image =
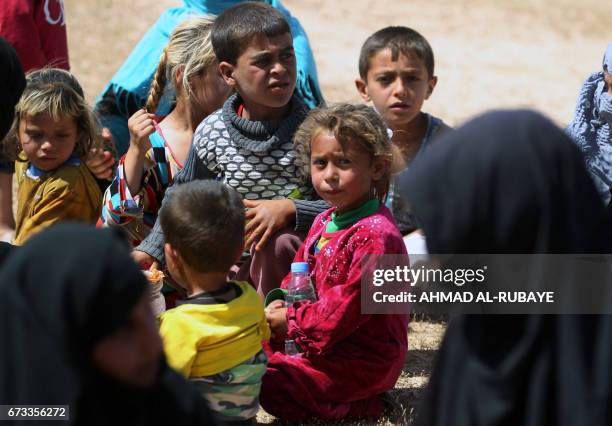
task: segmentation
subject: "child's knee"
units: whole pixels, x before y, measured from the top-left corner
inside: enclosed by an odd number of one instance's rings
[[[273,235],[272,236],[263,248],[256,252],[252,249],[252,256],[260,258],[273,259],[280,261],[288,257],[290,262],[304,240],[304,236],[294,231],[290,228],[283,228]]]

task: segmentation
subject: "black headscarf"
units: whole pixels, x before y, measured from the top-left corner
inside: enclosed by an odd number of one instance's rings
[[[0,242],[0,267],[11,252],[12,253],[16,247],[11,244],[4,242]]]
[[[72,424],[212,424],[202,398],[160,359],[163,366],[157,383],[149,389],[139,390],[123,385],[95,370],[90,361],[91,353],[96,342],[118,329],[128,318],[132,309],[147,290],[146,279],[131,258],[124,238],[116,231],[110,229],[98,230],[77,224],[59,224],[36,236],[9,257],[0,274],[0,404],[55,404],[70,405]]]
[[[26,84],[24,73],[19,59],[16,52],[10,44],[4,39],[0,37],[0,140],[2,140],[10,128],[14,117],[14,108],[21,96]]]
[[[16,52],[6,40],[0,37],[0,142],[5,136],[11,127],[14,117],[14,109],[21,96],[26,84],[25,76],[20,62]],[[14,247],[7,243],[0,242],[0,266],[11,250],[12,252]],[[0,169],[5,168],[12,169],[12,162],[4,157],[4,150],[0,143]]]
[[[400,186],[425,232],[429,251],[433,253],[608,253],[609,243],[604,209],[576,148],[560,129],[539,114],[527,111],[504,111],[485,114],[442,138],[407,174]],[[465,315],[450,320],[419,414],[417,425],[591,425],[610,424],[612,401],[612,321],[610,316],[546,315],[483,316]]]
[[[610,244],[606,236],[605,211],[597,200],[596,191],[584,166],[580,152],[565,134],[551,122],[539,114],[528,111],[500,111],[486,114],[467,123],[455,132],[450,132],[440,138],[440,144],[431,147],[426,157],[411,168],[399,185],[415,212],[421,226],[426,231],[428,248],[433,253],[604,253]]]

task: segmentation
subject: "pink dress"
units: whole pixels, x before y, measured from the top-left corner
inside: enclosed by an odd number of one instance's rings
[[[287,311],[289,337],[294,339],[303,350],[303,354],[293,357],[285,355],[280,347],[274,344],[265,347],[269,360],[268,368],[263,380],[260,401],[263,408],[271,414],[284,420],[300,421],[312,416],[326,419],[360,417],[378,417],[381,413],[381,403],[378,395],[393,388],[402,370],[407,350],[407,333],[408,315],[361,315],[361,260],[368,254],[406,254],[405,245],[389,210],[382,205],[378,211],[335,233],[325,235],[331,239],[317,255],[311,249],[324,232],[326,224],[330,219],[333,209],[327,210],[317,217],[304,243],[296,254],[294,262],[309,261],[311,277],[317,293],[317,303],[295,304]],[[288,275],[281,284],[285,289],[289,279]]]

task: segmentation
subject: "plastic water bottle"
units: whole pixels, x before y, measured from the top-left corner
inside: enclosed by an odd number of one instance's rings
[[[286,302],[288,306],[295,302],[304,301],[316,302],[316,294],[309,276],[309,267],[307,262],[296,262],[291,264],[291,271],[292,275],[287,288]]]
[[[312,302],[316,301],[316,294],[309,276],[308,266],[308,262],[296,262],[291,264],[291,271],[292,275],[288,285],[286,299],[286,305],[290,306],[295,302],[308,301]],[[300,353],[296,343],[293,339],[285,339],[285,352],[287,355],[294,356]]]

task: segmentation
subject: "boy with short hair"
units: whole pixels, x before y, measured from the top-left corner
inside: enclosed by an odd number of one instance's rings
[[[307,108],[294,93],[296,81],[296,65],[290,28],[283,14],[267,4],[247,2],[228,9],[216,18],[212,32],[212,44],[219,63],[219,69],[224,79],[237,92],[226,101],[221,109],[213,113],[200,124],[194,134],[192,147],[185,165],[166,193],[165,199],[171,197],[175,184],[198,179],[219,179],[238,191],[245,199],[243,208],[247,208],[246,247],[251,248],[251,259],[244,264],[238,274],[239,279],[248,278],[263,296],[269,289],[276,288],[287,273],[291,262],[314,218],[329,206],[324,202],[317,199],[308,177],[299,175],[292,140],[295,131],[306,116]],[[144,262],[162,259],[163,236],[157,224],[149,235],[138,247],[135,257],[137,261]],[[285,229],[291,225],[296,225],[293,230]]]
[[[208,14],[216,16],[232,6],[244,2],[244,0],[183,0],[173,2],[178,4],[165,10],[143,36],[104,88],[96,100],[95,111],[99,117],[105,132],[111,136],[119,156],[125,154],[129,146],[129,133],[127,123],[129,118],[146,103],[152,81],[159,62],[159,58],[169,41],[169,37],[177,25],[189,18]],[[258,0],[271,5],[285,16],[290,25],[296,52],[298,75],[296,89],[298,95],[311,109],[325,103],[320,90],[316,66],[312,50],[306,33],[299,20],[278,0]],[[155,113],[165,116],[171,111],[173,102],[172,90],[166,90]],[[32,3],[32,0],[20,0]]]
[[[198,387],[221,424],[228,422],[235,425],[251,421],[258,411],[261,379],[266,370],[267,358],[262,349],[262,340],[269,339],[270,333],[263,311],[262,301],[249,283],[226,281],[228,270],[240,255],[244,240],[244,212],[240,195],[222,183],[211,180],[199,180],[182,185],[176,189],[171,200],[165,203],[160,213],[161,225],[167,237],[164,249],[168,268],[174,279],[187,292],[187,299],[178,301],[177,306],[160,316],[160,331],[169,365],[187,377]]]
[[[371,102],[393,133],[392,141],[401,153],[404,167],[419,157],[439,134],[450,129],[442,120],[422,111],[423,102],[431,96],[437,83],[437,78],[434,74],[434,54],[427,40],[415,30],[400,26],[391,26],[379,30],[366,39],[361,49],[359,61],[360,78],[355,81],[357,90],[366,102]],[[392,211],[399,228],[404,236],[417,229],[411,214],[394,189],[399,173],[392,181],[386,204]]]

